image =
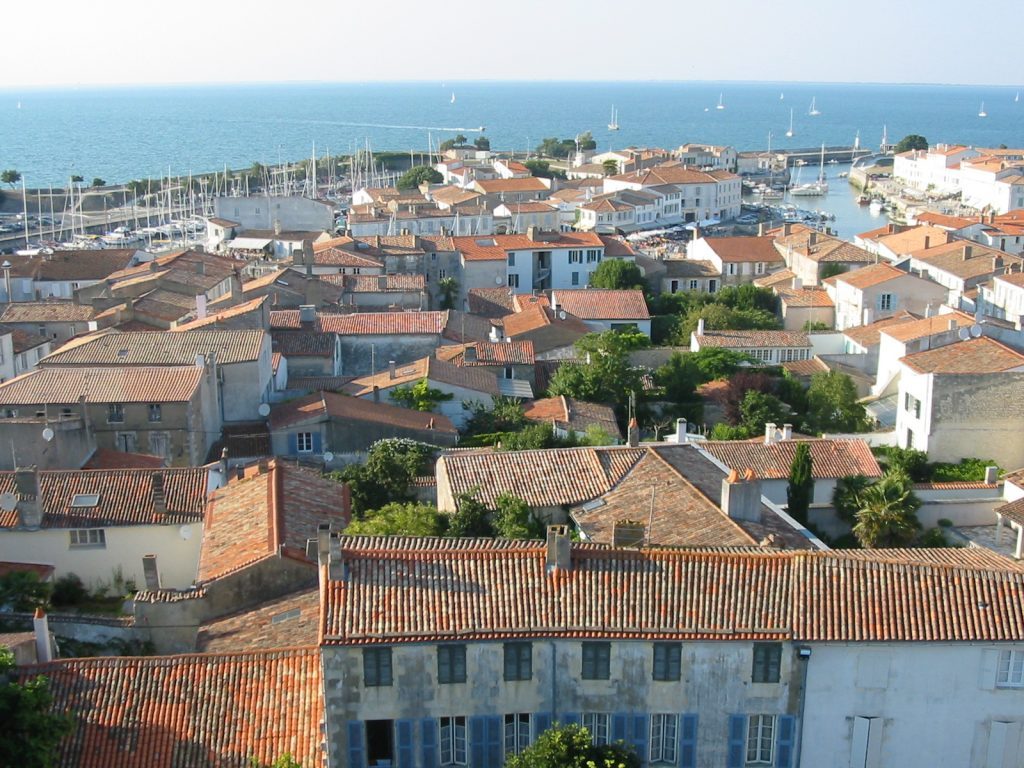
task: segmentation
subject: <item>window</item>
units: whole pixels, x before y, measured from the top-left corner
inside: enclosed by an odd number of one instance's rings
[[[392,686],[392,656],[390,647],[384,648],[368,648],[363,650],[364,685],[368,687]]]
[[[507,254],[507,265],[510,267],[515,267],[516,263],[515,256],[516,255],[513,251]]]
[[[532,680],[532,642],[511,642],[504,645],[504,680],[510,681]]]
[[[675,714],[652,714],[650,730],[650,764],[658,763],[673,764],[677,763],[677,734],[678,720]]]
[[[771,765],[773,760],[773,752],[775,717],[770,715],[751,715],[748,720],[745,765]]]
[[[504,366],[504,379],[509,380],[514,379],[514,370],[513,366]]]
[[[582,678],[593,680],[606,680],[610,678],[610,642],[582,642]]]
[[[517,274],[509,274],[507,278],[508,286],[512,288],[518,288],[520,284],[520,276]]]
[[[780,668],[782,649],[781,643],[754,643],[752,682],[757,683],[777,683],[780,679]]]
[[[609,713],[604,713],[591,712],[582,714],[582,726],[587,729],[591,736],[591,741],[593,745],[598,746],[609,744]]]
[[[579,279],[580,273],[575,271],[571,273],[571,284],[574,286],[578,286],[580,283]]]
[[[891,310],[893,307],[894,300],[893,294],[886,293],[884,294],[880,294],[878,298],[878,308],[883,311]]]
[[[734,263],[729,263],[727,273],[730,275],[735,275],[736,273],[736,264]]]
[[[692,290],[697,290],[699,286],[698,280],[694,279],[689,280],[689,289]]]
[[[600,259],[600,250],[595,249],[591,250],[587,250],[586,254],[586,258],[588,263],[598,262]]]
[[[96,548],[105,548],[105,531],[102,529],[79,529],[69,531],[70,543],[70,548],[83,548],[87,547]]]
[[[442,280],[446,278],[446,270],[444,269],[439,269],[438,275],[440,280]]]
[[[438,684],[445,684],[462,683],[466,682],[466,645],[459,644],[438,646],[437,650]]]
[[[997,687],[1024,687],[1024,650],[1001,650],[998,659],[996,681]]]
[[[582,263],[583,255],[583,250],[570,250],[568,253],[568,261],[570,264],[575,263]]]
[[[763,274],[765,270],[765,265],[762,261],[755,264],[755,274]]]
[[[466,719],[463,715],[455,717],[440,717],[440,747],[441,765],[445,766],[452,765],[467,765],[466,724]]]
[[[531,716],[527,713],[518,713],[514,714],[505,714],[504,719],[504,748],[506,754],[519,754],[530,745],[530,724]]]
[[[110,403],[108,406],[108,423],[122,423],[124,420],[124,413],[123,404],[119,403]]]
[[[148,418],[149,422],[160,422],[162,419],[162,409],[161,404],[149,404],[148,409]]]
[[[301,432],[297,434],[297,449],[299,453],[311,453],[313,450],[312,432]]]
[[[653,679],[657,681],[679,681],[681,677],[681,644],[667,642],[665,643],[653,643]]]

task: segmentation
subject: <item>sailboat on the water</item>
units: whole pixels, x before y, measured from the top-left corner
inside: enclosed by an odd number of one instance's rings
[[[609,131],[615,131],[619,130],[618,114],[616,109],[613,104],[611,111],[611,116],[610,121],[607,127]]]
[[[717,110],[724,110],[725,106],[723,100],[723,94],[720,93],[720,96],[719,101],[716,107]]]
[[[984,102],[982,102],[979,110],[978,115],[979,118],[983,118],[987,117],[987,113],[985,110]]]
[[[812,97],[812,101],[809,108],[808,114],[811,116],[817,116],[822,113],[816,108],[816,102],[815,97]]]
[[[454,91],[452,91],[450,99],[450,103],[453,104],[456,102],[456,97]]]
[[[791,107],[790,114],[790,121],[789,128],[785,134],[786,138],[791,138],[794,136],[793,117],[794,112]]]
[[[790,191],[791,196],[822,196],[828,194],[828,184],[825,178],[825,145],[821,144],[821,150],[820,169],[818,179],[814,182],[800,185],[793,187]]]

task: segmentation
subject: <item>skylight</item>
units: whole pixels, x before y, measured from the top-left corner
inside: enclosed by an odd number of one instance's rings
[[[71,504],[72,507],[85,508],[92,508],[98,506],[100,498],[100,494],[75,494],[72,499]]]

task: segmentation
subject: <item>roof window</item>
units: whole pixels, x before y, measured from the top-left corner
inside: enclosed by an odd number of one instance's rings
[[[72,499],[71,503],[71,507],[84,508],[93,508],[98,506],[100,498],[100,494],[75,494]]]

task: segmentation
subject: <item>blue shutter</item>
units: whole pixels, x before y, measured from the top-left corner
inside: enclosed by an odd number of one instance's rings
[[[421,719],[422,768],[437,768],[439,763],[438,748],[438,726],[437,721],[432,718]]]
[[[624,713],[616,713],[612,715],[611,741],[626,741],[628,733],[628,715]]]
[[[486,716],[487,737],[486,744],[486,749],[487,761],[484,765],[488,768],[500,768],[503,763],[504,754],[503,735],[503,719],[500,715]]]
[[[547,730],[552,726],[552,715],[549,713],[535,713],[533,717],[533,733],[534,741],[542,735]]]
[[[312,433],[312,445],[314,454],[320,454],[321,452],[322,437],[320,431],[318,430]]]
[[[288,451],[289,455],[294,455],[298,453],[298,442],[296,433],[288,433]]]
[[[635,746],[638,754],[642,763],[647,763],[649,759],[648,745],[649,737],[649,726],[647,714],[636,714],[632,716],[632,742]]]
[[[364,757],[363,734],[363,725],[362,721],[348,721],[348,749],[349,759],[348,764],[349,768],[364,768],[365,764]]]
[[[471,716],[469,719],[469,726],[470,748],[471,764],[476,768],[483,768],[487,765],[486,756],[487,755],[486,744],[487,718],[483,716]]]
[[[400,719],[395,722],[397,750],[397,768],[415,768],[414,761],[413,734],[413,720],[405,719]]]
[[[747,723],[745,715],[731,715],[729,720],[727,768],[742,768],[745,761],[745,740]]]
[[[793,746],[795,726],[795,717],[788,715],[780,715],[777,720],[776,763],[776,768],[791,768],[793,759]]]
[[[694,714],[680,714],[679,741],[679,762],[680,768],[696,768],[697,764],[696,758],[697,728],[698,716]]]
[[[563,725],[581,725],[581,713],[564,713],[559,719]]]

